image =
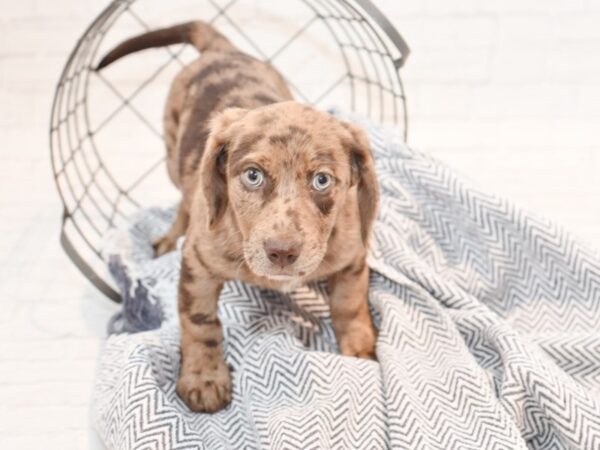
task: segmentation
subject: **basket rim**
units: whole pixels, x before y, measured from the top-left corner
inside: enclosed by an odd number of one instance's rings
[[[70,238],[66,228],[70,220],[77,229],[73,216],[67,210],[67,203],[59,183],[55,158],[56,151],[53,138],[55,119],[59,113],[58,108],[60,103],[59,96],[66,77],[73,61],[81,49],[88,34],[109,15],[121,6],[134,2],[136,0],[114,0],[101,10],[91,23],[86,27],[68,56],[55,87],[50,116],[49,139],[50,158],[54,181],[63,207],[60,235],[60,242],[64,251],[81,273],[103,294],[114,302],[119,303],[123,302],[122,295],[97,273],[81,254]],[[375,5],[371,0],[338,0],[356,11],[361,15],[372,20],[395,48],[399,52],[399,56],[392,60],[397,73],[404,66],[411,52],[409,47],[405,40],[390,21]],[[406,107],[406,99],[400,78],[399,80],[401,85],[405,125],[404,132],[406,141],[408,121]],[[359,6],[362,11],[357,11],[355,5]]]

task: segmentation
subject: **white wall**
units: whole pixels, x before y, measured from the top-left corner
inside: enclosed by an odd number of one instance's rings
[[[510,197],[527,207],[557,220],[598,245],[600,241],[600,39],[600,2],[596,0],[427,0],[413,1],[377,0],[377,4],[392,20],[412,48],[412,54],[403,72],[409,102],[410,144],[431,152],[497,192]]]
[[[71,0],[0,0],[0,309],[0,449],[53,449],[76,450],[101,447],[93,431],[90,415],[90,396],[100,346],[105,337],[106,323],[116,308],[95,291],[81,276],[63,254],[58,241],[61,208],[54,186],[50,165],[48,139],[49,113],[55,85],[67,55],[79,35],[103,2]]]

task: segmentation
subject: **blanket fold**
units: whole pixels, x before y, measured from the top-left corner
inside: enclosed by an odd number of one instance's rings
[[[224,327],[225,357],[233,372],[233,402],[228,408],[213,415],[191,413],[174,392],[179,362],[179,333],[175,306],[180,250],[153,260],[151,242],[168,228],[175,210],[150,209],[141,212],[126,229],[114,230],[107,238],[103,255],[125,298],[123,311],[111,322],[111,333],[101,355],[94,395],[97,429],[110,449],[272,448],[331,449],[368,448],[427,449],[600,449],[600,255],[551,222],[524,211],[476,187],[433,158],[406,147],[398,130],[336,112],[337,116],[355,121],[368,131],[380,181],[382,199],[368,259],[371,270],[369,301],[378,332],[377,362],[340,356],[332,329],[324,284],[316,283],[286,295],[238,282],[227,282],[221,295],[219,313]]]

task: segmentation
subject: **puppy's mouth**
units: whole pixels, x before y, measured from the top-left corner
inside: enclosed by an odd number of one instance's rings
[[[287,282],[285,283],[301,280],[307,272],[293,270],[292,268],[288,269],[282,269],[278,267],[267,267],[263,270],[256,270],[249,264],[251,270],[257,275],[268,279],[272,281],[283,282]]]
[[[291,275],[271,274],[268,273],[264,275],[267,278],[276,281],[284,281],[284,282],[297,280],[300,277],[297,275]]]
[[[283,269],[279,267],[268,266],[263,268],[259,268],[249,263],[248,265],[250,269],[254,274],[265,278],[271,281],[288,284],[299,283],[315,270],[308,270],[304,267],[300,269],[296,268]]]
[[[271,281],[283,283],[292,283],[299,282],[312,272],[305,267],[290,267],[282,268],[262,259],[257,260],[252,258],[247,258],[246,260],[248,268],[256,275],[267,279]]]

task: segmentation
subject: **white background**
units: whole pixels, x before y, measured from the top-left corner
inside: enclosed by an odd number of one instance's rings
[[[600,167],[600,0],[375,0],[404,36],[414,51],[403,72],[409,107],[411,145],[431,152],[486,187],[563,224],[597,247],[600,243],[599,171]],[[66,58],[82,31],[106,3],[99,0],[0,0],[0,217],[0,448],[66,449],[100,448],[93,431],[88,407],[97,356],[105,333],[106,321],[117,308],[89,286],[63,254],[58,244],[60,206],[51,175],[47,130],[53,89]]]

